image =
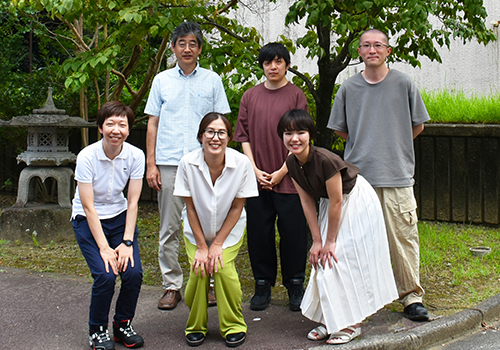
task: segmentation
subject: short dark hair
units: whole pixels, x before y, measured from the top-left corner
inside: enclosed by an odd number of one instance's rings
[[[106,119],[112,116],[126,116],[128,121],[128,129],[131,130],[134,124],[135,118],[134,113],[130,107],[126,106],[123,102],[119,101],[109,101],[102,106],[97,113],[96,122],[97,126],[102,129],[103,124]]]
[[[361,39],[364,34],[369,33],[373,33],[382,34],[384,36],[386,44],[389,45],[389,40],[388,35],[384,32],[378,29],[372,28],[363,32],[360,37],[359,41],[361,42]]]
[[[208,126],[210,124],[214,121],[218,119],[222,120],[227,130],[229,138],[228,142],[232,141],[232,125],[228,118],[224,115],[220,113],[214,112],[209,112],[211,113],[206,114],[200,122],[199,128],[197,136],[199,142],[202,143],[202,136],[204,132],[204,131]]]
[[[176,27],[172,34],[172,39],[171,41],[174,47],[178,39],[186,36],[192,33],[196,37],[198,44],[201,47],[203,44],[203,36],[200,25],[198,23],[189,21],[185,21]]]
[[[284,114],[281,118],[278,124],[277,129],[278,134],[281,139],[283,139],[283,133],[287,131],[296,131],[303,130],[308,131],[311,139],[315,138],[316,132],[316,126],[313,119],[307,111],[300,109],[291,109]]]
[[[280,43],[273,42],[267,44],[261,48],[259,54],[258,59],[260,67],[263,69],[264,62],[273,60],[277,57],[284,60],[287,66],[290,62],[290,55],[288,51],[284,45]]]

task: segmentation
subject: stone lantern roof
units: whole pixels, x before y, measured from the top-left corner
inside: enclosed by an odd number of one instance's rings
[[[13,118],[9,121],[2,121],[1,125],[15,127],[44,127],[71,128],[96,127],[95,123],[88,122],[79,117],[70,116],[66,114],[66,110],[57,108],[54,103],[52,95],[52,88],[48,87],[48,96],[45,104],[42,108],[33,110],[33,114],[26,116],[18,116]]]
[[[24,162],[29,166],[59,166],[76,162],[76,155],[68,150],[69,132],[69,128],[95,127],[97,124],[88,122],[79,117],[75,117],[67,115],[65,110],[56,108],[52,95],[52,88],[48,87],[48,96],[45,105],[40,109],[34,109],[32,114],[25,116],[18,116],[13,118],[9,121],[1,123],[0,125],[6,127],[28,127],[27,151],[17,156],[18,162]]]

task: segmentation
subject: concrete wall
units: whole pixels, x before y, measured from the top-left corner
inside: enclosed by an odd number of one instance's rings
[[[410,64],[394,63],[391,67],[402,71],[410,75],[415,81],[419,87],[429,90],[444,89],[456,89],[474,93],[487,94],[494,92],[500,92],[500,42],[491,43],[486,46],[481,45],[474,41],[463,45],[461,41],[453,41],[449,50],[445,48],[439,49],[443,64],[432,62],[424,57],[420,58],[422,68],[413,68]],[[241,6],[235,15],[243,24],[255,26],[263,36],[265,43],[278,40],[280,35],[284,35],[290,38],[297,38],[305,32],[304,25],[292,26],[288,28],[284,26],[285,17],[289,7],[293,0],[280,0],[275,4],[260,0],[248,1],[247,6]],[[300,71],[313,73],[317,72],[316,61],[306,58],[305,50],[300,50],[292,57],[292,65],[297,65]],[[499,29],[491,24],[492,21],[500,21],[500,0],[483,0],[488,13],[487,27],[495,30],[498,36]],[[347,68],[338,79],[339,83],[363,69],[363,64]]]

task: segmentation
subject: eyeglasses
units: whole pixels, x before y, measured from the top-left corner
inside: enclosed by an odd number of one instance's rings
[[[368,50],[371,46],[372,47],[376,50],[379,51],[384,49],[384,47],[387,48],[391,47],[390,46],[385,44],[379,43],[372,44],[364,43],[366,44],[359,45],[359,49],[360,48],[364,50]]]
[[[198,44],[194,42],[188,42],[190,43],[183,41],[179,41],[176,45],[181,49],[186,49],[184,48],[188,47],[193,50],[197,48],[198,48]]]
[[[205,129],[204,132],[204,136],[209,139],[213,139],[216,134],[220,140],[224,140],[228,138],[229,135],[227,131],[225,130],[213,131],[215,130],[209,129]]]

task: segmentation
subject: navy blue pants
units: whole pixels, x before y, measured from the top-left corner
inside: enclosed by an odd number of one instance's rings
[[[307,238],[308,232],[306,221],[298,194],[284,194],[262,190],[257,197],[247,198],[247,238],[250,261],[255,279],[268,280],[273,286],[276,280],[278,259],[276,249],[275,225],[277,225],[280,237],[279,244],[283,285],[288,288],[290,284],[290,279],[299,279],[304,280],[308,248]]]
[[[91,271],[94,282],[92,287],[92,291],[89,318],[89,326],[95,326],[107,325],[111,303],[115,288],[116,277],[111,269],[107,273],[96,242],[90,230],[86,217],[78,215],[72,222],[77,241]],[[132,269],[130,262],[125,272],[120,272],[121,282],[121,286],[115,309],[114,321],[118,322],[133,319],[142,283],[142,267],[138,243],[138,230],[136,225],[134,236],[133,252],[134,264],[135,265]],[[109,219],[101,220],[101,225],[110,247],[114,249],[122,242],[125,228],[126,216],[126,211],[117,216]]]

